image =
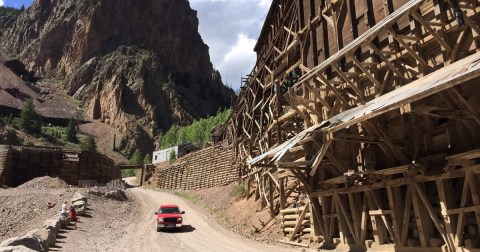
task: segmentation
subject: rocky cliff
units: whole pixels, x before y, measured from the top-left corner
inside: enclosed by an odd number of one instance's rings
[[[128,153],[135,148],[139,148],[146,152],[152,150],[157,137],[174,123],[182,124],[190,122],[194,118],[214,114],[219,107],[229,106],[233,95],[232,90],[223,86],[219,73],[213,69],[209,56],[208,47],[202,40],[198,32],[198,20],[195,11],[191,9],[188,0],[36,0],[33,5],[20,15],[11,29],[7,32],[3,46],[11,55],[18,58],[39,77],[62,80],[63,86],[68,93],[83,102],[88,115],[93,119],[99,119],[111,125],[120,132],[128,136],[121,142]]]

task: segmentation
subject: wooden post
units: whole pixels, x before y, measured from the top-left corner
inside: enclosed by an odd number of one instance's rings
[[[279,178],[279,182],[280,188],[279,187],[280,199],[280,207],[281,209],[285,209],[286,198],[285,191],[284,178]]]
[[[116,151],[116,134],[114,134],[113,139],[113,145],[112,148],[113,146],[112,150],[115,151]]]
[[[454,239],[454,234],[453,229],[454,231],[455,224],[454,220],[447,214],[447,210],[452,207],[455,202],[453,192],[453,188],[450,180],[445,180],[440,179],[436,180],[436,184],[439,196],[440,204],[441,209],[444,223],[447,234],[447,245],[451,251],[455,250]]]
[[[313,231],[314,239],[315,239],[319,238],[315,236],[322,235],[325,236],[324,224],[321,217],[321,206],[318,198],[316,197],[309,197],[311,205],[311,209],[310,214],[311,212],[311,218],[313,227]]]
[[[432,232],[433,232],[431,223],[431,219],[429,218],[424,206],[419,198],[418,193],[414,184],[411,185],[411,191],[413,206],[415,214],[415,218],[419,235],[421,246],[425,248],[428,247],[429,241],[431,237]]]
[[[141,172],[140,182],[140,186],[143,186],[144,174],[144,170],[145,170],[147,165],[145,163],[142,167]]]
[[[401,242],[401,232],[400,223],[402,223],[402,201],[400,191],[398,187],[387,186],[387,194],[388,198],[389,206],[392,212],[392,219],[395,236],[394,235],[395,242],[399,247],[403,247],[403,244]]]
[[[274,213],[274,201],[273,192],[274,188],[272,178],[271,178],[268,176],[267,176],[269,184],[269,198],[270,212],[273,217]]]

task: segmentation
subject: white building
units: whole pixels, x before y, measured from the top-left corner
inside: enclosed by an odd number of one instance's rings
[[[190,144],[183,144],[185,145],[176,146],[161,150],[153,152],[152,157],[152,164],[157,164],[165,162],[168,162],[170,159],[171,152],[175,151],[175,158],[178,158],[198,149],[194,146]]]

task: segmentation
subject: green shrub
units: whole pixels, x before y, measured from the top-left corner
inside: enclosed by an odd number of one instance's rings
[[[176,152],[173,150],[174,151],[170,152],[169,159],[169,163],[171,164],[176,161],[177,157],[176,156]]]
[[[132,177],[136,176],[135,171],[135,169],[124,169],[126,170],[121,170],[122,176],[122,178],[128,177]]]
[[[18,9],[11,7],[4,6],[0,6],[0,16],[14,16],[20,14],[20,12],[22,12],[21,8],[19,9]],[[22,6],[24,7],[23,4]]]
[[[96,152],[97,150],[96,142],[92,136],[87,136],[87,137],[83,139],[83,140],[80,144],[80,148],[85,151],[89,151]]]
[[[152,164],[151,159],[149,154],[146,154],[143,162],[145,164],[151,164],[151,162]]]
[[[180,127],[175,125],[171,127],[169,131],[166,132],[161,141],[161,148],[164,149],[169,147],[178,145],[186,143],[190,143],[194,144],[198,146],[204,146],[206,143],[211,141],[211,131],[214,127],[227,121],[231,113],[231,108],[223,111],[219,110],[216,116],[203,119],[195,120],[190,126]]]
[[[245,186],[245,185],[243,182],[235,186],[232,190],[230,194],[231,196],[237,198],[235,199],[241,198],[246,196],[247,192]]]
[[[5,121],[6,124],[13,125],[14,121],[14,118],[12,114],[10,114],[10,115],[6,117],[4,121]]]
[[[138,149],[136,149],[136,150],[133,154],[130,159],[130,163],[134,165],[139,165],[143,163],[143,156],[140,150]]]
[[[28,99],[25,103],[20,115],[19,123],[19,127],[24,130],[28,133],[40,133],[41,131],[41,126],[42,124],[40,114],[39,116],[35,110],[35,108],[32,99]]]

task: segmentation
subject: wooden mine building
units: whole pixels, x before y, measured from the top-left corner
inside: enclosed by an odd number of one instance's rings
[[[257,63],[241,89],[227,133],[235,142],[237,159],[242,165],[242,172],[249,190],[275,213],[297,216],[283,221],[287,241],[298,242],[305,239],[327,248],[410,251],[458,251],[480,249],[480,4],[477,0],[273,0],[256,47]],[[285,200],[294,189],[307,196],[304,206],[292,210]]]

